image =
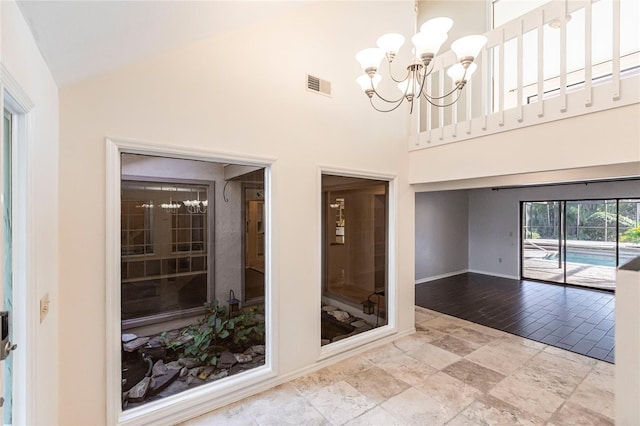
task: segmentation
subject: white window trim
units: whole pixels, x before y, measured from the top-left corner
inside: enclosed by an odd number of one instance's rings
[[[39,310],[36,305],[35,277],[37,265],[34,261],[37,235],[30,235],[35,225],[34,211],[30,207],[36,198],[35,189],[32,185],[31,173],[29,165],[34,155],[33,147],[34,123],[32,116],[35,105],[3,64],[0,68],[0,106],[13,114],[13,165],[14,215],[12,248],[13,260],[13,333],[12,340],[20,348],[13,353],[13,424],[33,424],[37,402],[35,393],[37,376],[35,354],[36,340],[36,325],[34,319],[39,317]],[[18,204],[27,208],[17,209]]]
[[[322,229],[322,174],[330,174],[340,176],[379,180],[388,182],[388,256],[388,283],[387,296],[388,319],[387,324],[334,343],[321,346],[320,313],[320,301],[322,297],[322,278],[321,273],[317,280],[318,298],[318,326],[317,330],[318,360],[330,358],[397,333],[398,293],[397,285],[398,279],[397,255],[398,243],[397,231],[398,227],[398,217],[397,213],[398,199],[398,188],[397,175],[319,165],[317,173],[317,221],[318,227],[317,231],[318,241],[322,241],[323,236]],[[319,270],[322,270],[322,250],[318,250],[318,258]]]
[[[277,290],[272,284],[273,270],[271,168],[276,159],[225,153],[189,147],[184,147],[155,142],[111,138],[106,137],[106,154],[107,160],[106,175],[106,341],[106,376],[107,424],[131,425],[154,424],[175,424],[205,413],[246,396],[260,383],[277,376],[276,325],[277,308],[275,304]],[[265,280],[266,360],[265,365],[232,377],[191,389],[172,396],[124,411],[121,406],[121,331],[120,294],[120,199],[121,153],[164,156],[175,158],[223,163],[231,163],[265,168],[265,219],[266,223],[265,254]]]

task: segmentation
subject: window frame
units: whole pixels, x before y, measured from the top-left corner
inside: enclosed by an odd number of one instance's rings
[[[271,172],[274,158],[223,153],[202,148],[184,147],[158,142],[139,141],[130,139],[118,139],[106,137],[106,226],[105,245],[106,337],[106,411],[108,424],[129,425],[138,425],[154,423],[172,424],[179,423],[254,393],[259,384],[276,377],[277,353],[274,343],[277,339],[274,302],[277,298],[277,289],[272,285],[273,267]],[[234,164],[264,168],[265,180],[265,351],[266,355],[265,364],[239,375],[212,382],[166,398],[123,411],[121,401],[121,356],[120,243],[120,201],[121,157],[123,153],[168,157],[172,158]]]
[[[317,169],[316,200],[317,204],[317,218],[316,216],[318,247],[318,270],[321,271],[324,263],[323,259],[324,253],[322,249],[323,233],[323,202],[322,175],[331,175],[384,181],[388,182],[387,231],[387,324],[336,342],[321,346],[321,332],[320,328],[321,304],[323,293],[323,281],[322,274],[319,274],[316,283],[318,302],[318,323],[317,332],[318,360],[323,360],[354,349],[358,347],[381,339],[397,333],[398,315],[398,225],[398,179],[397,175],[381,173],[370,171],[319,165]]]
[[[121,174],[121,181],[149,182],[150,183],[185,185],[194,185],[207,187],[207,196],[211,203],[211,208],[206,212],[208,224],[206,239],[207,251],[207,302],[211,301],[215,292],[215,182],[203,180],[170,178],[155,177],[123,174]],[[203,314],[205,310],[204,306],[161,313],[140,317],[122,320],[122,329],[125,330],[159,323],[175,319],[179,319],[191,317]],[[121,255],[121,261],[125,259],[140,260],[144,260],[154,255],[154,250],[150,253],[127,255],[128,256]],[[172,250],[172,254],[176,256],[187,253],[198,253],[196,252],[180,252]],[[153,218],[151,224],[152,246],[154,241],[153,234]]]

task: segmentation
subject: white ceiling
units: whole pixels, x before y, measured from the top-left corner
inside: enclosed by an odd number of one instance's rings
[[[285,1],[181,1],[44,1],[18,0],[18,4],[31,29],[42,54],[59,86],[63,86],[124,65],[144,57],[200,39],[272,18],[309,2],[303,0]]]

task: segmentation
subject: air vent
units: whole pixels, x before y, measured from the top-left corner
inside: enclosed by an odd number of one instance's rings
[[[321,94],[327,96],[331,96],[331,84],[330,82],[311,75],[307,75],[307,90],[316,93]]]

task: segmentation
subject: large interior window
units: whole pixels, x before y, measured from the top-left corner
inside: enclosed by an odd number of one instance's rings
[[[132,154],[121,154],[120,232],[122,363],[122,407],[126,410],[265,365],[265,205],[264,168]]]
[[[389,184],[385,181],[322,174],[323,206],[323,261],[322,280],[323,284],[322,329],[322,344],[327,344],[387,324],[388,260],[388,210]]]
[[[640,255],[640,199],[606,199],[602,200],[548,201],[523,202],[521,206],[522,224],[522,277],[533,279],[612,290],[615,290],[615,269]]]

